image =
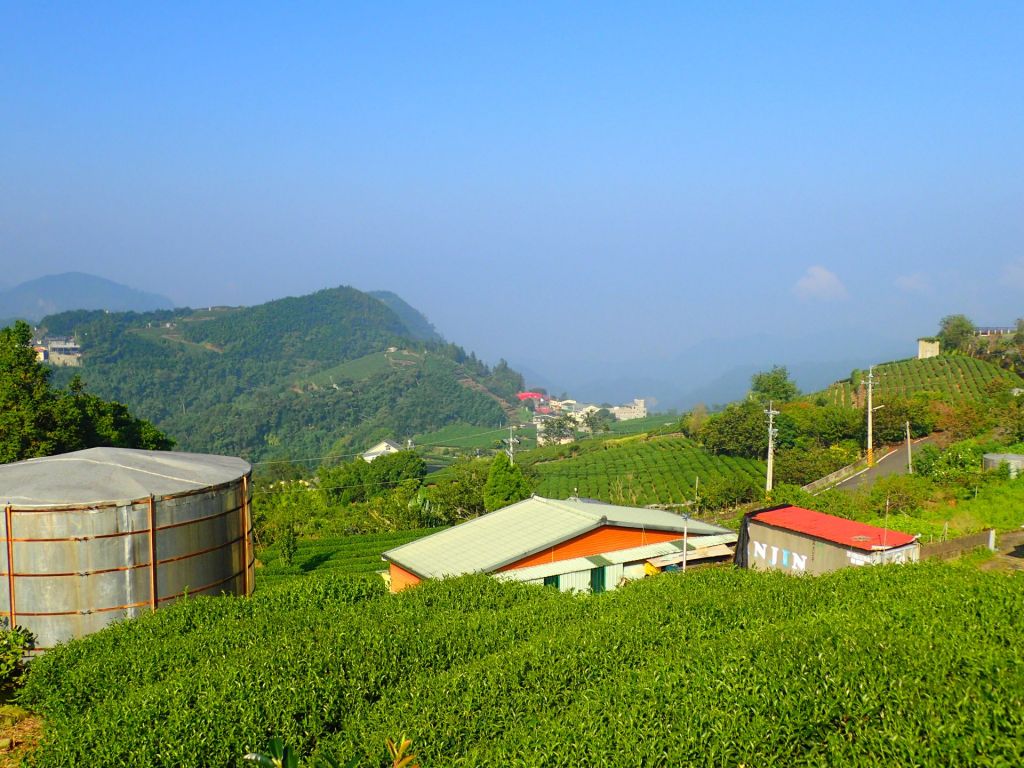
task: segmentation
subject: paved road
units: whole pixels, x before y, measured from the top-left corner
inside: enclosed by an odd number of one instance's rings
[[[845,490],[853,490],[865,487],[870,487],[878,478],[898,474],[906,474],[908,469],[907,464],[906,447],[904,443],[897,448],[888,448],[880,449],[876,456],[876,462],[874,466],[865,470],[833,487]],[[922,446],[935,442],[930,435],[912,442],[912,452],[916,453]]]

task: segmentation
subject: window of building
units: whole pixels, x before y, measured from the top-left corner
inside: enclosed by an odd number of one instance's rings
[[[543,583],[545,587],[553,587],[556,589],[560,589],[559,577],[560,576],[556,575],[551,576],[545,576]]]
[[[598,594],[602,593],[606,590],[605,581],[605,568],[602,566],[590,570],[590,582],[591,592],[594,594]]]

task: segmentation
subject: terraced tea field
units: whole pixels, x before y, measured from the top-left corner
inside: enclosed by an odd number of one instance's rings
[[[540,481],[536,491],[539,495],[555,498],[565,498],[576,493],[580,496],[633,505],[681,503],[692,500],[697,476],[703,484],[723,478],[747,477],[759,484],[764,482],[764,462],[741,458],[712,455],[687,438],[677,436],[648,438],[641,436],[599,441],[585,441],[572,445],[547,447],[525,453],[517,460],[536,471]]]
[[[880,398],[890,395],[906,397],[922,392],[935,393],[953,401],[982,399],[986,394],[986,389],[993,381],[1002,380],[1024,388],[1024,380],[1012,372],[1003,370],[988,362],[964,356],[941,356],[922,360],[915,359],[888,363],[875,367],[875,395]],[[837,382],[822,393],[808,396],[812,400],[823,394],[831,404],[861,407],[865,396],[867,371],[856,371],[855,378]]]
[[[333,574],[346,575],[360,575],[373,574],[386,568],[380,557],[383,552],[442,529],[421,529],[379,534],[368,534],[300,541],[291,566],[287,565],[282,559],[278,547],[270,547],[260,552],[259,559],[263,566],[256,570],[256,585],[259,590],[289,579],[314,572],[328,571]]]

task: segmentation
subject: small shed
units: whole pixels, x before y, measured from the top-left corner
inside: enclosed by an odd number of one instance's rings
[[[478,573],[492,574],[503,579],[557,586],[563,590],[602,592],[616,587],[623,579],[638,578],[682,561],[684,549],[692,562],[731,556],[736,534],[722,527],[662,510],[619,506],[576,499],[556,500],[536,496],[385,552],[382,557],[389,563],[391,591],[396,592],[427,579]],[[661,565],[648,561],[668,557]]]
[[[1010,477],[1015,479],[1024,469],[1024,455],[1020,454],[1004,453],[987,453],[983,455],[983,466],[985,470],[994,470],[999,468],[1003,464],[1007,464],[1009,469]]]
[[[763,570],[780,570],[792,573],[819,574],[851,566],[912,562],[919,560],[920,546],[915,536],[794,506],[786,505],[752,512],[744,517],[736,550],[736,564],[742,567]]]

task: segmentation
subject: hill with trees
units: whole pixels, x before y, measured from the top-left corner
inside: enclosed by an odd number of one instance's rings
[[[416,338],[418,333],[382,301],[347,286],[251,307],[167,310],[146,313],[68,312],[44,318],[42,331],[76,337],[82,347],[83,367],[78,372],[91,391],[126,404],[173,435],[183,449],[241,455],[252,460],[359,451],[382,437],[402,438],[457,422],[494,427],[506,418],[507,402],[522,385],[522,377],[503,362],[491,368],[456,345]],[[57,368],[56,380],[70,380],[70,372]]]

